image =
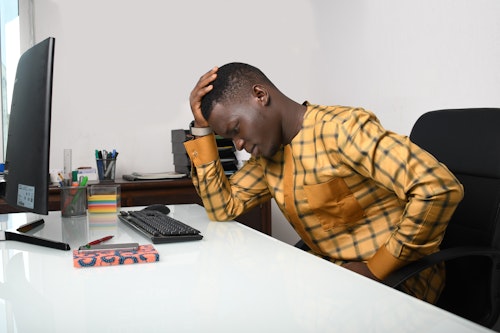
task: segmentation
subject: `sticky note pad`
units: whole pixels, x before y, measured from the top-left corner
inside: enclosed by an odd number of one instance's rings
[[[115,194],[99,194],[95,195],[88,195],[88,211],[91,213],[116,213],[119,209],[120,206],[118,201],[119,197]]]
[[[101,214],[118,213],[121,207],[121,189],[119,184],[109,184],[105,185],[99,184],[100,185],[95,184],[88,187],[87,195],[88,212],[92,214]]]
[[[73,266],[79,268],[85,267],[108,266],[121,265],[145,263],[150,263],[159,261],[159,254],[152,244],[140,245],[137,250],[133,251],[106,250],[95,252],[84,252],[77,250],[73,250]]]

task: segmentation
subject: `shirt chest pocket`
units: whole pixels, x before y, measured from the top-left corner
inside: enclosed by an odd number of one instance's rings
[[[359,221],[365,214],[362,208],[342,178],[335,178],[325,183],[309,185],[304,185],[304,191],[311,209],[321,222],[322,226],[325,231],[329,230],[335,227],[346,227]]]

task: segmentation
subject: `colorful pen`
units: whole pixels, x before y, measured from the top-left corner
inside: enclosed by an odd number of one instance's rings
[[[92,241],[85,245],[85,247],[90,248],[90,246],[99,244],[108,240],[112,238],[113,238],[112,234],[111,236],[107,236],[97,240]]]
[[[88,176],[84,176],[82,177],[81,178],[79,184],[79,186],[86,186],[88,181]]]

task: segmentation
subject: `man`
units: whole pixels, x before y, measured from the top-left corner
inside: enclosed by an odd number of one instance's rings
[[[408,137],[395,134],[383,128],[374,114],[363,109],[339,106],[321,106],[308,103],[300,104],[285,96],[259,69],[246,64],[232,63],[214,68],[201,77],[189,97],[194,120],[192,130],[195,140],[186,142],[185,146],[193,165],[193,182],[201,197],[210,219],[222,221],[232,219],[269,198],[274,198],[282,212],[313,253],[372,279],[379,280],[411,261],[437,251],[450,217],[463,196],[463,188],[450,171],[429,154],[410,142]],[[404,291],[432,303],[436,301],[441,291],[444,272],[443,266],[436,266],[405,282]],[[213,132],[233,140],[237,149],[244,149],[253,156],[228,179],[225,175],[218,156]]]

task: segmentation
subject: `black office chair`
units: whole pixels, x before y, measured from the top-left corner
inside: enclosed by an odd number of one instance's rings
[[[489,328],[493,327],[499,317],[500,307],[500,108],[477,108],[473,109],[442,110],[429,112],[421,116],[414,125],[410,136],[411,140],[432,154],[452,171],[464,186],[464,199],[459,205],[450,222],[441,245],[441,251],[406,266],[386,279],[383,283],[396,288],[409,277],[432,265],[444,261],[446,266],[446,284],[437,306]]]

